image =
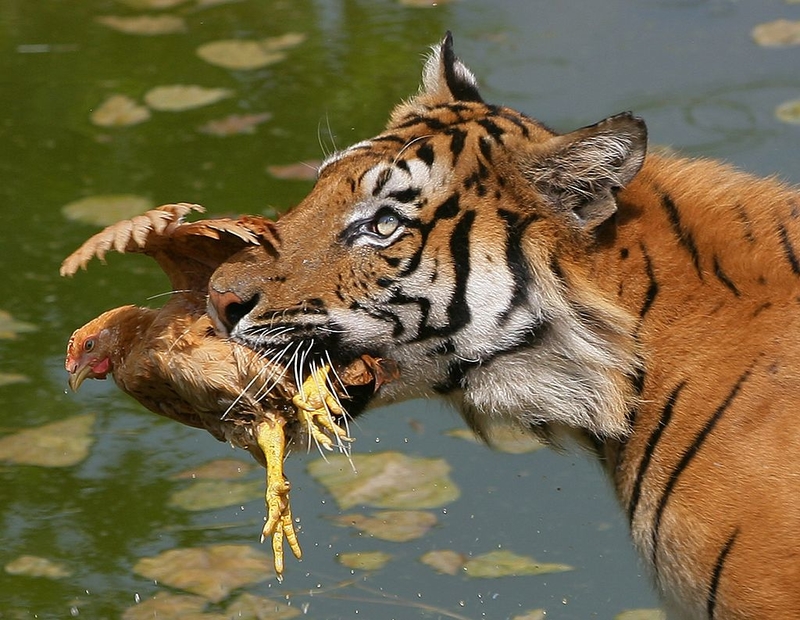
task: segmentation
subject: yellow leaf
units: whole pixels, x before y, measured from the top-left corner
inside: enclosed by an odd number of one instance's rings
[[[800,44],[800,21],[792,21],[784,19],[781,19],[758,25],[753,30],[751,34],[756,43],[763,46],[772,47],[792,46]]]
[[[440,507],[456,500],[461,492],[449,476],[449,465],[442,459],[413,458],[398,452],[384,452],[364,455],[353,455],[352,462],[344,455],[335,455],[309,463],[309,473],[329,490],[343,510],[358,505],[370,505],[382,508],[405,509],[420,509]]]
[[[232,70],[251,70],[261,68],[284,60],[287,56],[284,52],[265,49],[261,42],[252,40],[221,40],[203,44],[195,51],[199,57],[210,64]]]
[[[519,555],[506,550],[498,550],[470,558],[465,564],[465,571],[468,576],[474,578],[493,578],[509,576],[535,575],[562,572],[573,570],[569,565],[553,563],[541,563],[529,557]]]
[[[778,119],[786,123],[795,124],[800,124],[800,99],[796,99],[785,102],[777,107],[775,111],[775,114]]]
[[[229,480],[242,477],[254,469],[252,464],[238,459],[229,458],[225,459],[218,459],[196,466],[172,476],[171,478],[176,480],[183,479]]]
[[[343,553],[338,555],[338,561],[343,565],[351,569],[364,570],[378,570],[384,567],[391,559],[391,555],[383,552],[355,552],[351,553]]]
[[[0,459],[18,464],[33,465],[48,467],[63,467],[75,465],[85,459],[94,440],[91,435],[95,419],[94,414],[83,414],[53,423],[20,431],[0,439]]]
[[[74,201],[62,207],[62,212],[67,219],[104,227],[125,219],[131,218],[153,208],[153,203],[148,199],[140,196],[129,194],[109,194],[90,196]]]
[[[666,620],[667,618],[666,613],[659,609],[634,609],[625,611],[615,616],[614,620]]]
[[[151,36],[177,33],[186,31],[186,23],[184,19],[178,16],[166,15],[152,16],[148,15],[134,16],[110,16],[96,16],[95,21],[114,30],[127,34]]]
[[[14,339],[20,333],[37,331],[37,327],[32,324],[14,319],[12,315],[6,311],[0,309],[0,339],[5,339],[9,340]]]
[[[267,579],[272,573],[272,560],[264,554],[244,545],[217,545],[208,547],[175,549],[164,552],[152,558],[143,558],[134,567],[134,571],[145,578],[157,580],[162,584],[199,595],[215,603],[224,599],[235,589]]]
[[[259,113],[261,114],[231,115],[224,118],[210,121],[198,128],[198,132],[222,137],[230,135],[241,134],[251,134],[255,133],[255,128],[260,124],[268,120],[273,116],[269,113]]]
[[[191,511],[199,511],[246,503],[264,494],[265,483],[261,481],[241,482],[231,482],[227,480],[199,480],[190,486],[173,494],[170,500],[170,505]]]
[[[450,550],[435,550],[426,553],[419,559],[422,563],[427,565],[442,574],[455,575],[462,571],[466,560],[465,556],[454,551]]]
[[[370,516],[358,514],[341,515],[332,519],[336,524],[345,527],[354,527],[378,539],[396,542],[405,542],[419,538],[426,534],[437,522],[436,516],[431,513],[422,511],[382,511]]]
[[[100,106],[93,111],[90,117],[92,123],[98,126],[107,127],[124,126],[128,126],[140,123],[149,119],[151,114],[148,108],[139,104],[131,98],[120,94],[115,94],[106,99]]]
[[[223,88],[207,88],[195,85],[166,85],[156,87],[147,92],[144,97],[145,101],[150,108],[160,111],[182,111],[212,104],[234,95],[233,91]]]
[[[195,618],[202,613],[208,602],[202,597],[168,593],[158,593],[152,598],[129,608],[123,613],[122,620],[150,620],[161,618],[175,620]],[[216,618],[223,620],[224,616],[210,616],[203,615],[204,620],[212,620]]]
[[[43,557],[28,555],[23,555],[5,565],[5,570],[8,574],[15,575],[22,575],[34,577],[44,577],[54,579],[64,578],[72,573],[62,563],[56,562]]]

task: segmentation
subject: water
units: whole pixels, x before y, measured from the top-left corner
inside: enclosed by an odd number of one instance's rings
[[[426,9],[407,8],[395,1],[243,1],[204,7],[187,1],[166,13],[186,17],[185,33],[148,37],[117,33],[94,21],[96,16],[139,14],[122,2],[103,1],[35,3],[7,0],[0,7],[0,200],[0,261],[4,282],[1,309],[39,329],[0,341],[0,373],[24,374],[26,382],[0,386],[1,430],[8,433],[89,412],[98,414],[88,458],[65,469],[0,463],[0,566],[28,553],[62,562],[72,575],[59,579],[4,574],[0,582],[0,618],[116,618],[138,601],[169,590],[132,572],[136,561],[169,549],[221,543],[256,545],[263,504],[257,497],[241,506],[191,513],[170,505],[170,497],[185,484],[169,476],[213,459],[238,455],[205,434],[152,416],[107,383],[92,382],[75,395],[67,394],[62,354],[70,331],[104,309],[125,303],[145,303],[168,286],[156,267],[142,257],[120,257],[66,282],[57,276],[59,262],[97,228],[64,219],[60,207],[80,197],[129,192],[159,203],[178,201],[202,202],[214,213],[276,213],[299,201],[309,188],[309,182],[274,179],[265,167],[312,159],[380,131],[391,106],[417,89],[423,51],[450,28],[459,54],[478,75],[486,100],[515,106],[564,131],[630,108],[646,118],[652,141],[695,154],[724,158],[755,172],[800,181],[796,155],[800,129],[775,120],[774,107],[800,95],[799,48],[762,48],[751,42],[750,31],[757,24],[779,18],[800,19],[800,7],[776,1],[611,0],[590,5],[579,0],[482,2],[464,0]],[[406,544],[380,542],[334,526],[326,518],[339,513],[333,499],[304,472],[313,455],[293,455],[287,465],[305,554],[302,564],[288,558],[286,579],[245,586],[246,592],[274,597],[315,618],[509,618],[540,607],[553,619],[611,618],[625,609],[658,606],[628,541],[625,524],[598,468],[579,455],[544,451],[518,456],[496,453],[443,434],[462,425],[456,415],[432,403],[412,402],[360,418],[355,451],[400,450],[412,455],[445,457],[462,492],[460,499],[437,511],[439,525],[422,539]],[[113,92],[139,100],[153,86],[178,83],[230,88],[236,96],[214,105],[183,112],[153,112],[151,120],[132,127],[103,129],[90,123],[90,112]],[[503,547],[548,562],[570,563],[576,570],[552,575],[475,580],[436,574],[417,559],[428,550],[445,548],[475,555]],[[283,63],[253,71],[231,71],[206,64],[194,54],[199,44],[219,39],[275,36],[290,31],[308,36]],[[197,126],[228,114],[270,112],[273,117],[250,134],[219,137],[197,133]],[[382,549],[394,555],[387,567],[373,574],[353,573],[336,562],[336,553]]]

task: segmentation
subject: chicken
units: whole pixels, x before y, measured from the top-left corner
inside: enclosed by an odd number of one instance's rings
[[[278,241],[273,222],[257,216],[184,222],[185,214],[203,210],[201,206],[180,203],[162,206],[130,220],[121,221],[90,238],[61,264],[61,276],[73,275],[95,256],[102,261],[108,251],[144,253],[154,258],[171,280],[172,294],[163,307],[155,309],[127,305],[107,311],[74,332],[68,343],[65,363],[71,389],[77,390],[86,379],[105,379],[110,374],[121,389],[152,411],[187,425],[207,430],[216,438],[245,449],[267,470],[266,517],[261,539],[271,538],[276,574],[282,576],[284,538],[297,558],[302,555],[294,528],[289,501],[290,484],[282,471],[288,443],[312,441],[329,450],[337,447],[344,452],[351,439],[335,418],[345,419],[340,399],[347,396],[347,388],[369,387],[392,377],[378,361],[365,356],[333,372],[329,364],[313,362],[289,372],[289,364],[269,359],[231,341],[216,336],[211,319],[205,312],[209,278],[216,267],[240,249],[259,244],[268,252],[277,252]]]

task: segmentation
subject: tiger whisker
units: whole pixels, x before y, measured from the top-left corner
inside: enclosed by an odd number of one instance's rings
[[[394,159],[392,163],[396,164],[399,159],[405,151],[417,142],[428,139],[434,137],[433,134],[429,134],[425,135],[419,136],[409,141],[399,150]]]

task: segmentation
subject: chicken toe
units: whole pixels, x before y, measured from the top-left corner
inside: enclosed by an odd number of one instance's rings
[[[353,438],[349,437],[346,430],[337,424],[334,420],[334,416],[341,416],[345,413],[337,397],[328,387],[328,374],[330,370],[329,365],[324,365],[309,375],[302,385],[298,394],[293,397],[292,401],[297,409],[298,421],[306,433],[319,445],[327,450],[333,450],[334,444],[343,447],[343,442],[352,442]]]

